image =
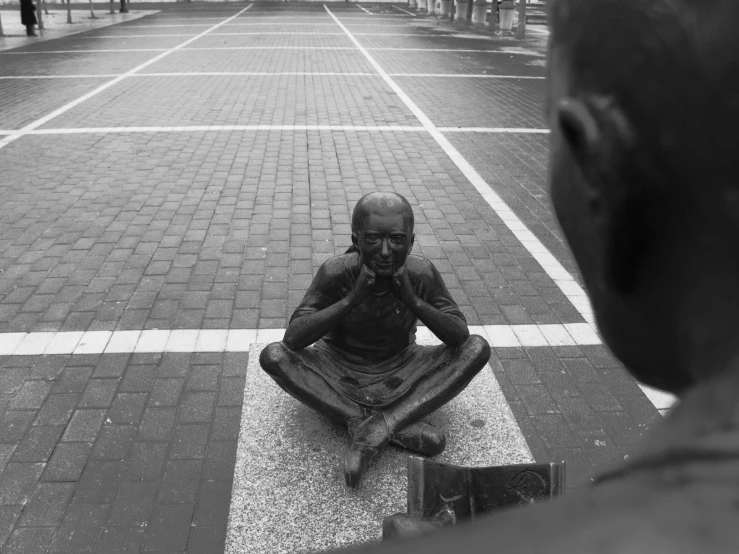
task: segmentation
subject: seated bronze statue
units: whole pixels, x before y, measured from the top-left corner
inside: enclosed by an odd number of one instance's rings
[[[292,316],[283,341],[270,344],[260,354],[260,364],[281,388],[306,405],[347,426],[351,439],[345,458],[345,479],[348,486],[355,487],[374,456],[389,443],[428,456],[438,455],[445,449],[444,431],[420,420],[457,396],[490,359],[490,347],[484,338],[470,334],[464,316],[448,291],[439,273],[429,260],[410,254],[414,241],[414,218],[412,208],[406,199],[398,194],[375,192],[361,198],[354,209],[352,219],[352,247],[344,254],[331,258],[321,266],[301,303]],[[419,346],[414,337],[419,320],[445,344],[437,346]]]

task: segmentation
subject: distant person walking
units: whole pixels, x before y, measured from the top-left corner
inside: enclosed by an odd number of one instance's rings
[[[36,15],[36,7],[33,3],[33,0],[20,0],[21,16],[21,22],[26,28],[27,32],[27,36],[38,36],[35,31],[35,25],[38,23]]]

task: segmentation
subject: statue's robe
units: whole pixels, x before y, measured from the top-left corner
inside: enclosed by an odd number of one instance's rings
[[[416,343],[417,317],[389,290],[382,294],[368,293],[360,304],[345,318],[313,345],[297,352],[307,367],[319,374],[337,391],[354,402],[370,409],[379,409],[389,405],[408,394],[414,384],[437,366],[436,362],[448,347],[444,345],[436,346],[423,346]],[[292,316],[291,322],[324,309],[347,297],[354,288],[361,266],[357,252],[351,252],[329,259],[319,270],[301,303]],[[407,258],[406,268],[415,294],[422,300],[445,313],[466,321],[464,316],[448,291],[438,271],[428,259],[412,255]]]

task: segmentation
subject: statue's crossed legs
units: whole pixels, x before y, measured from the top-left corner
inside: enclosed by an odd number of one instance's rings
[[[483,337],[472,335],[460,347],[416,347],[441,349],[431,364],[421,368],[422,373],[399,398],[379,409],[373,409],[357,402],[339,392],[314,367],[316,352],[310,347],[300,351],[293,351],[280,341],[270,344],[260,354],[260,364],[282,389],[301,402],[330,418],[346,424],[351,435],[351,442],[345,458],[345,478],[348,486],[355,487],[374,456],[389,443],[429,456],[439,455],[444,449],[446,441],[443,431],[420,420],[451,400],[464,389],[487,362],[490,356],[490,347]]]

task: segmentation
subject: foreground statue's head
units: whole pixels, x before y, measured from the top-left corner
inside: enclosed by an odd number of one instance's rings
[[[549,65],[550,74],[547,113],[551,134],[550,182],[553,204],[586,283],[604,339],[637,378],[649,384],[677,392],[728,367],[739,356],[739,155],[736,148],[739,112],[739,0],[550,0],[552,31]]]
[[[362,197],[355,206],[352,218],[352,242],[361,254],[363,263],[379,277],[391,277],[405,262],[414,242],[414,218],[412,209],[408,201],[400,194],[388,192],[373,192]]]

